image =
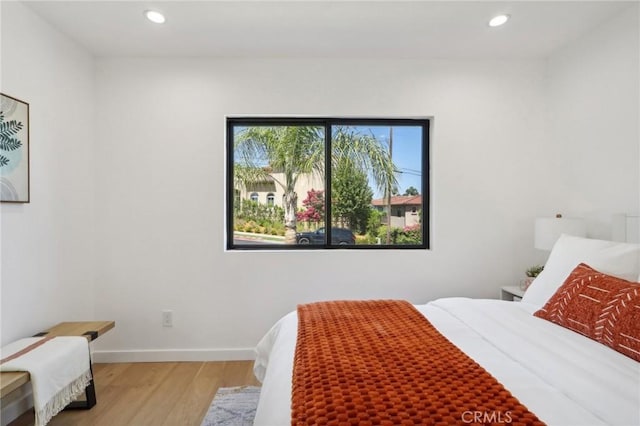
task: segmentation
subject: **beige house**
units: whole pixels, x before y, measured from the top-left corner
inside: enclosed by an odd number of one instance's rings
[[[422,197],[420,194],[415,196],[392,196],[390,201],[391,207],[391,227],[395,227],[402,228],[418,224],[420,223],[420,211],[422,204]],[[387,198],[378,199],[372,200],[372,206],[386,214],[388,206]]]
[[[282,187],[278,182],[284,182],[284,174],[280,172],[275,172],[262,182],[248,185],[244,188],[236,189],[236,200],[245,200],[249,199],[263,204],[283,207],[283,201],[284,191]],[[324,190],[324,179],[320,176],[309,174],[305,174],[299,176],[295,186],[295,191],[298,196],[298,206],[301,206],[302,201],[307,197],[307,192],[311,190]]]

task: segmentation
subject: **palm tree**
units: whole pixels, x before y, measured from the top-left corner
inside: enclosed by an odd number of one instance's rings
[[[294,190],[299,176],[312,174],[324,178],[325,168],[324,126],[274,126],[270,127],[250,126],[240,130],[234,137],[234,178],[237,185],[243,186],[271,180],[284,191],[283,199],[285,234],[285,243],[295,244],[297,195]],[[339,162],[347,159],[359,170],[369,173],[380,190],[390,187],[396,187],[395,168],[386,146],[372,135],[362,134],[349,127],[335,127],[332,139],[332,148],[331,157],[332,167],[336,167]],[[277,172],[282,174],[280,181],[273,174]]]

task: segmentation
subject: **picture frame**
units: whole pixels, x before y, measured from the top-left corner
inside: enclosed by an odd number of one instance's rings
[[[0,92],[0,202],[7,203],[30,203],[29,139],[29,103]]]

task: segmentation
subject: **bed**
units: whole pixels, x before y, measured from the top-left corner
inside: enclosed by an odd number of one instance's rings
[[[571,278],[587,272],[618,282],[635,292],[640,272],[640,249],[639,245],[562,236],[554,247],[543,272],[533,283],[521,302],[459,298],[445,298],[414,307],[454,345],[479,364],[544,423],[551,425],[640,425],[640,356],[634,357],[635,346],[624,353],[553,321],[534,316],[564,294]],[[254,424],[272,426],[291,424],[292,375],[298,328],[298,315],[293,311],[278,321],[257,345],[254,373],[263,384]],[[634,312],[626,324],[625,336],[636,332],[640,325],[640,314]],[[470,419],[460,418],[459,424],[471,423]]]

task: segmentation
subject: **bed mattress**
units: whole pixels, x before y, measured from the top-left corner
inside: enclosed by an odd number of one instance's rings
[[[537,308],[533,305],[495,300],[484,300],[461,298],[447,298],[415,306],[433,325],[455,345],[481,365],[545,423],[552,425],[640,425],[640,363],[581,335],[532,315]],[[257,345],[254,373],[263,384],[254,424],[267,426],[288,425],[291,421],[291,382],[297,331],[297,315],[293,311],[277,322]]]

